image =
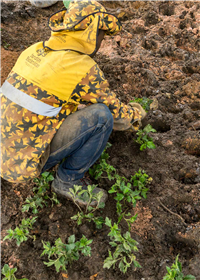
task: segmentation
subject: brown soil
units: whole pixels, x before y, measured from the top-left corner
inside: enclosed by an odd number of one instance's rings
[[[114,37],[106,38],[103,45],[95,59],[99,64],[110,84],[111,88],[124,103],[136,98],[145,96],[154,99],[154,105],[149,112],[144,124],[149,122],[158,132],[152,135],[156,146],[155,150],[140,151],[138,145],[133,141],[136,136],[130,132],[113,132],[109,141],[113,144],[109,151],[110,157],[109,161],[117,170],[119,174],[128,178],[141,168],[153,179],[146,199],[142,199],[132,211],[132,214],[138,213],[138,218],[132,226],[132,238],[139,241],[137,259],[143,268],[135,270],[132,266],[125,276],[116,269],[103,269],[103,261],[108,256],[109,242],[107,226],[98,231],[91,222],[78,226],[69,218],[77,212],[76,206],[69,201],[59,198],[61,203],[57,206],[44,208],[40,211],[34,230],[37,238],[35,242],[29,239],[18,247],[14,241],[2,241],[2,265],[6,263],[18,268],[17,278],[25,277],[31,280],[60,280],[65,279],[78,280],[123,280],[161,280],[166,273],[166,265],[171,266],[178,253],[185,274],[191,274],[200,279],[200,169],[200,48],[200,3],[196,1],[180,2],[138,1],[134,2],[122,1],[117,2],[105,1],[105,5],[109,11],[118,15],[122,21],[123,27],[121,34]],[[1,82],[5,80],[20,53],[28,46],[38,41],[46,40],[50,34],[47,24],[48,15],[62,8],[62,1],[48,8],[41,9],[30,6],[28,1],[2,2],[2,47],[1,51],[2,63],[2,73]],[[84,234],[87,238],[93,239],[92,248],[92,257],[82,257],[69,268],[68,273],[56,273],[54,267],[47,268],[43,262],[47,259],[40,256],[43,250],[41,240],[49,240],[52,244],[59,236],[64,243],[71,234],[75,234],[78,239]],[[12,184],[2,181],[2,240],[6,234],[7,229],[16,227],[24,217],[28,217],[27,213],[21,213],[21,207],[27,196],[31,194],[34,183],[28,185],[18,184]],[[102,214],[117,222],[115,200],[111,194]],[[108,190],[111,185],[109,181],[101,179],[98,184]],[[122,232],[127,230],[126,226],[122,223]]]

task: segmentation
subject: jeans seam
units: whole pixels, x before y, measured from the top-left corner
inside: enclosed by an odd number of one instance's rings
[[[97,148],[95,155],[94,153],[93,159],[95,157],[99,150],[102,145],[103,140],[104,136],[104,134],[107,128],[109,127],[108,122],[104,125],[103,130],[103,132],[101,138],[102,139],[98,142],[100,142],[98,146],[98,150]],[[79,173],[81,173],[85,170],[89,169],[89,168],[91,164],[92,160],[90,160],[90,161],[85,167],[80,170],[79,169]],[[100,144],[101,142],[101,146]],[[110,121],[109,122],[110,124]]]
[[[67,144],[63,146],[54,152],[49,155],[52,156],[53,156],[62,151],[62,150],[67,148],[72,144],[78,140],[92,130],[94,130],[92,129],[96,126],[91,127],[93,128],[87,130],[87,131],[82,133],[81,135],[71,141]]]

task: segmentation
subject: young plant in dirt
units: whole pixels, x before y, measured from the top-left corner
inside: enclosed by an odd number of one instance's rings
[[[106,161],[109,157],[109,155],[110,154],[106,153],[107,148],[111,147],[112,145],[109,143],[107,143],[106,147],[101,156],[99,159],[98,163],[93,165],[89,170],[89,174],[96,180],[97,180],[100,178],[108,178],[109,180],[113,180],[115,176],[116,172],[116,169],[111,165],[106,162]]]
[[[139,171],[135,173],[136,174],[132,176],[130,181],[133,185],[135,187],[138,189],[139,193],[142,197],[146,199],[147,197],[147,191],[150,189],[146,188],[146,185],[151,183],[153,179],[147,175],[145,171],[140,169],[139,170]],[[134,203],[134,207],[136,202],[136,200]]]
[[[143,128],[145,129],[141,129],[135,134],[137,135],[137,139],[134,141],[139,144],[140,144],[140,150],[142,151],[148,148],[151,149],[155,149],[156,147],[153,141],[153,138],[148,135],[151,132],[155,133],[156,132],[155,128],[154,130],[150,124],[148,124],[148,125]]]
[[[1,272],[5,277],[1,280],[28,280],[27,278],[17,279],[15,275],[14,275],[17,270],[17,268],[10,268],[8,264],[5,264],[1,271]]]
[[[190,275],[184,276],[184,274],[182,272],[182,265],[178,260],[179,255],[178,255],[175,260],[175,261],[174,265],[173,263],[171,269],[170,267],[166,267],[167,271],[167,273],[164,277],[163,280],[196,280],[196,278],[194,276]]]
[[[134,208],[138,199],[139,201],[142,197],[146,198],[146,194],[148,190],[148,188],[146,188],[146,184],[150,182],[152,179],[143,171],[139,170],[133,177],[132,175],[130,182],[124,177],[122,177],[118,175],[116,175],[116,182],[111,188],[108,192],[111,193],[116,193],[116,196],[113,198],[117,201],[116,205],[117,209],[117,213],[119,217],[118,219],[118,223],[124,218],[128,224],[130,231],[131,224],[136,220],[137,216],[137,214],[134,216],[129,218],[125,218],[131,216],[131,214],[125,212],[128,210],[130,203]],[[137,188],[133,189],[133,186]]]
[[[33,224],[36,222],[37,218],[38,217],[33,217],[32,219],[28,218],[27,219],[23,219],[20,225],[13,230],[11,229],[7,229],[8,235],[5,236],[3,240],[10,239],[15,239],[16,241],[17,246],[20,246],[20,244],[28,239],[29,237],[35,240],[35,236],[30,235],[28,230],[33,228]]]
[[[127,269],[131,266],[132,263],[135,267],[141,267],[139,263],[136,260],[136,256],[132,253],[138,251],[138,249],[136,245],[139,244],[135,240],[131,238],[130,232],[126,232],[122,237],[121,232],[122,231],[118,228],[118,224],[114,223],[112,227],[112,221],[107,217],[106,218],[105,223],[110,229],[108,236],[110,236],[111,242],[108,243],[113,247],[115,247],[115,250],[113,255],[109,249],[109,256],[105,259],[103,268],[108,268],[108,269],[112,267],[115,268],[115,266],[118,262],[118,266],[121,272],[126,273]]]
[[[46,172],[42,173],[40,178],[35,178],[34,181],[36,184],[38,186],[33,188],[34,195],[33,197],[29,196],[26,200],[25,203],[22,208],[22,212],[28,212],[30,208],[31,210],[32,208],[32,213],[36,214],[37,213],[39,212],[38,207],[43,208],[44,205],[47,206],[47,201],[45,200],[50,200],[53,206],[54,202],[55,204],[59,204],[59,202],[55,193],[54,192],[52,197],[50,197],[47,193],[48,189],[50,188],[49,183],[54,180],[54,179],[53,175],[49,172]]]
[[[150,109],[150,105],[153,101],[153,100],[146,97],[142,97],[144,98],[134,98],[136,99],[129,101],[131,102],[135,102],[140,104],[147,113]]]
[[[68,244],[64,244],[59,237],[55,242],[55,246],[51,247],[50,242],[46,242],[42,241],[44,250],[41,255],[41,256],[46,255],[48,255],[48,262],[44,262],[48,267],[54,265],[58,273],[61,269],[67,271],[67,270],[66,266],[79,259],[81,253],[85,256],[91,256],[91,247],[89,246],[92,242],[92,240],[89,240],[83,235],[81,239],[80,240],[75,242],[75,235],[71,235],[68,239]],[[53,257],[55,259],[50,259]]]
[[[140,192],[137,190],[132,190],[132,184],[124,177],[122,177],[118,175],[116,175],[116,180],[115,184],[113,184],[111,188],[108,192],[111,193],[116,193],[116,196],[113,198],[117,201],[116,204],[117,211],[118,217],[118,224],[123,218],[126,220],[130,228],[130,224],[134,222],[135,221],[137,216],[132,217],[129,219],[127,219],[124,217],[129,216],[130,216],[130,213],[126,214],[127,209],[131,202],[133,205],[137,202],[135,201],[142,198],[139,195]]]
[[[73,201],[76,205],[80,211],[70,219],[77,221],[78,225],[82,224],[83,220],[89,221],[89,222],[93,221],[98,229],[102,228],[102,224],[104,223],[104,219],[101,217],[95,217],[93,213],[97,210],[105,207],[105,203],[101,202],[100,201],[103,194],[103,192],[99,192],[95,195],[93,192],[97,185],[91,185],[87,186],[87,190],[83,190],[81,185],[79,186],[75,185],[73,189],[71,187],[70,190],[70,194],[72,198]],[[77,202],[77,199],[87,202],[85,209],[85,211],[83,211]],[[95,206],[90,206],[91,202],[95,203],[97,205]]]

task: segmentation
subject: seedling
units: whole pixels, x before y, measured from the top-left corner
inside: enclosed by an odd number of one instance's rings
[[[152,178],[148,178],[150,177],[143,171],[139,170],[134,176],[132,176],[130,181],[129,181],[124,177],[122,177],[118,175],[116,175],[116,182],[111,188],[108,192],[111,193],[116,193],[116,196],[113,198],[117,201],[116,205],[118,217],[118,223],[124,218],[128,224],[130,230],[130,228],[132,223],[136,220],[137,216],[137,215],[134,216],[130,218],[125,218],[131,215],[130,213],[126,213],[127,210],[130,203],[134,208],[136,206],[136,202],[142,198],[142,197],[147,198],[146,194],[148,190],[149,189],[145,187],[147,183],[151,182]],[[133,189],[133,186],[137,188]]]
[[[43,202],[46,206],[46,203],[43,198],[36,195],[33,197],[30,196],[26,198],[25,202],[26,204],[22,206],[22,212],[28,212],[30,208],[31,210],[32,208],[32,213],[36,214],[36,213],[40,212],[38,210],[39,207],[43,208]]]
[[[90,167],[89,174],[96,180],[98,180],[100,178],[109,178],[107,179],[112,180],[114,179],[114,175],[116,171],[116,170],[112,165],[108,164],[107,163],[105,159],[101,159],[98,164],[94,165],[91,169]],[[102,176],[103,174],[107,174],[103,176]]]
[[[61,269],[67,271],[67,270],[66,266],[79,259],[79,253],[81,253],[85,256],[91,256],[91,247],[89,246],[92,242],[92,240],[89,240],[83,235],[80,241],[75,242],[75,235],[71,235],[68,239],[68,244],[64,244],[59,237],[55,242],[55,246],[51,247],[50,242],[46,242],[42,241],[44,250],[41,255],[41,256],[46,255],[48,255],[48,262],[44,262],[44,264],[48,266],[48,267],[54,265],[58,273]],[[51,257],[55,257],[52,260]]]
[[[8,49],[10,45],[10,44],[4,41],[3,44],[4,42],[3,47],[6,49]]]
[[[122,231],[118,228],[118,224],[114,223],[112,227],[112,221],[107,217],[106,218],[105,223],[110,229],[108,236],[110,236],[111,242],[108,243],[113,247],[117,247],[116,248],[113,254],[113,256],[110,250],[109,252],[109,256],[105,259],[103,268],[108,268],[108,269],[112,267],[115,268],[115,266],[118,262],[118,266],[121,272],[126,273],[127,270],[131,265],[133,263],[135,267],[141,267],[139,263],[136,260],[136,256],[132,253],[138,251],[138,249],[136,245],[139,243],[130,237],[130,232],[126,232],[122,237],[121,232]]]
[[[33,188],[34,195],[33,197],[29,196],[26,200],[25,203],[22,208],[22,212],[28,212],[31,208],[33,213],[35,214],[39,212],[38,207],[43,208],[44,205],[47,206],[47,201],[45,200],[50,200],[53,206],[54,202],[55,204],[59,204],[59,202],[55,193],[54,192],[52,197],[51,198],[48,194],[47,196],[47,192],[50,186],[49,187],[49,182],[53,181],[54,179],[53,175],[49,172],[46,172],[42,173],[40,178],[35,178],[34,181],[36,184],[38,186]]]
[[[8,264],[5,264],[1,271],[1,272],[5,277],[1,280],[28,280],[27,278],[17,279],[15,275],[14,275],[17,270],[17,268],[10,268]]]
[[[150,109],[150,105],[153,101],[153,100],[146,97],[142,97],[144,98],[136,98],[132,101],[132,99],[130,102],[135,102],[140,104],[147,113]]]
[[[36,221],[37,217],[33,217],[31,220],[30,218],[24,219],[22,220],[21,225],[20,224],[18,228],[17,226],[14,230],[10,229],[7,230],[8,234],[8,235],[5,236],[3,240],[10,239],[16,239],[16,242],[17,246],[20,246],[20,244],[28,239],[28,237],[33,238],[35,241],[35,236],[33,236],[29,235],[29,229],[32,229],[33,225]]]
[[[34,181],[38,187],[39,188],[34,188],[33,190],[37,189],[39,193],[43,193],[46,192],[46,189],[49,189],[49,182],[53,181],[54,179],[53,175],[51,174],[53,173],[48,172],[44,172],[42,173],[40,178],[35,178]]]
[[[104,150],[99,159],[99,161],[98,163],[93,165],[89,170],[89,174],[96,180],[97,180],[100,178],[108,178],[109,180],[113,180],[115,176],[116,172],[116,169],[111,165],[106,162],[106,161],[109,157],[109,155],[110,154],[106,153],[107,148],[111,147],[112,145],[109,143],[107,143],[105,150]]]
[[[147,175],[145,171],[139,169],[139,171],[132,176],[130,180],[134,187],[138,187],[136,188],[140,191],[140,195],[144,198],[146,199],[147,197],[146,193],[147,195],[148,188],[144,187],[148,184],[151,183],[153,179]],[[134,205],[135,207],[135,204]]]
[[[153,142],[153,138],[148,135],[151,132],[155,133],[156,132],[155,128],[154,130],[150,124],[148,124],[144,129],[140,129],[136,134],[138,136],[136,140],[134,141],[139,144],[140,144],[140,150],[142,151],[148,148],[151,149],[155,149],[156,147],[154,143]]]
[[[76,205],[80,211],[77,215],[75,215],[70,219],[77,221],[78,225],[82,224],[83,219],[84,219],[90,222],[93,221],[98,229],[101,228],[104,221],[102,217],[96,217],[94,216],[94,212],[98,209],[104,208],[105,207],[105,203],[101,202],[100,201],[103,195],[103,192],[93,193],[97,185],[91,185],[87,186],[87,190],[83,190],[81,185],[79,186],[75,185],[73,189],[71,187],[69,190],[73,201]],[[77,202],[77,198],[86,202],[86,207],[84,213],[83,211],[80,207]],[[92,202],[96,204],[96,206],[92,206],[90,205]]]
[[[184,276],[184,274],[182,272],[182,265],[178,260],[179,255],[178,254],[175,260],[175,261],[174,265],[173,263],[171,269],[170,267],[166,267],[167,271],[167,273],[164,277],[163,280],[195,280],[197,279],[193,276],[191,275]]]
[[[117,213],[119,217],[118,220],[118,224],[126,215],[130,216],[129,215],[129,213],[127,214],[126,213],[127,208],[128,204],[132,203],[134,207],[136,200],[141,199],[141,198],[139,195],[140,191],[138,190],[132,190],[132,186],[130,182],[124,177],[121,177],[118,175],[115,183],[108,192],[111,193],[116,193],[116,196],[113,198],[118,202],[116,203]],[[132,222],[128,220],[128,219],[126,220],[130,222]]]

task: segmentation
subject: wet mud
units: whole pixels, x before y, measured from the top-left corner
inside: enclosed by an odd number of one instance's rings
[[[142,268],[136,270],[132,266],[124,276],[118,269],[103,269],[103,262],[108,255],[109,244],[108,229],[105,225],[100,231],[91,223],[85,223],[79,226],[69,218],[79,211],[74,204],[59,197],[60,204],[52,208],[46,207],[40,210],[33,232],[36,236],[35,243],[30,239],[18,247],[14,241],[2,241],[2,265],[6,263],[18,268],[17,278],[25,277],[31,280],[61,280],[67,278],[73,280],[161,280],[166,273],[166,266],[170,266],[178,254],[183,267],[184,274],[193,274],[198,280],[200,275],[200,158],[200,3],[196,1],[112,1],[103,2],[109,12],[117,14],[123,24],[123,31],[115,37],[106,37],[99,52],[95,58],[110,83],[110,87],[123,102],[127,103],[137,97],[146,97],[155,100],[142,125],[149,123],[158,131],[152,134],[156,149],[141,151],[135,142],[136,136],[133,132],[113,132],[109,140],[112,146],[108,151],[110,156],[108,162],[114,166],[119,174],[128,178],[140,169],[145,170],[148,175],[153,178],[146,199],[141,199],[131,211],[134,216],[138,212],[138,218],[131,226],[131,236],[139,243],[136,257]],[[42,9],[31,6],[28,1],[2,1],[2,45],[1,49],[2,67],[2,84],[21,52],[33,43],[48,39],[50,32],[47,26],[48,16],[63,7],[61,1],[48,8]],[[43,250],[42,240],[53,243],[59,236],[64,243],[72,233],[79,239],[83,234],[88,238],[93,239],[92,248],[92,257],[82,257],[69,267],[67,274],[63,272],[57,273],[54,267],[47,268],[43,262],[47,260],[45,256],[40,257]],[[16,227],[24,217],[30,217],[30,214],[21,212],[21,207],[27,196],[32,194],[33,182],[26,184],[12,184],[2,180],[2,220],[2,240],[6,234],[7,229]],[[102,215],[117,222],[116,203],[110,194]],[[112,182],[101,178],[97,183],[107,191],[110,187]],[[122,223],[122,231],[127,231],[126,225]]]

